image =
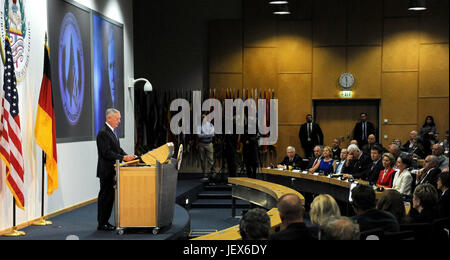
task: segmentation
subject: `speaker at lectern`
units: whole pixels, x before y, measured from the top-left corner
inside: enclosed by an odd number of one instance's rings
[[[172,158],[174,151],[174,143],[168,143],[141,156],[139,160],[122,164],[116,163],[116,179],[115,224],[118,229],[118,234],[123,234],[125,228],[153,228],[153,233],[157,234],[160,228],[171,225],[173,218],[176,195],[176,191],[178,170],[178,160]]]

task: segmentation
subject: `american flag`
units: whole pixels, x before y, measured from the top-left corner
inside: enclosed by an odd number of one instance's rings
[[[5,54],[4,79],[3,86],[2,109],[0,128],[0,156],[6,165],[6,178],[7,184],[13,195],[16,201],[16,205],[20,208],[24,210],[25,203],[24,196],[24,175],[22,149],[21,130],[20,126],[19,107],[19,100],[16,79],[12,54],[10,43],[8,38],[5,39]]]

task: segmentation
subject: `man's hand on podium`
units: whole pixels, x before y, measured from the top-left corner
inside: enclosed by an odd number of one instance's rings
[[[124,161],[128,162],[136,159],[138,157],[135,155],[127,155],[123,157],[123,161]]]

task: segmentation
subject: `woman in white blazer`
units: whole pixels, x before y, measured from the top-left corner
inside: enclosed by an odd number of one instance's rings
[[[407,156],[399,156],[396,162],[396,167],[398,170],[395,174],[392,188],[405,195],[411,195],[412,193],[412,183],[413,179],[411,174],[408,169],[411,165],[411,159]]]

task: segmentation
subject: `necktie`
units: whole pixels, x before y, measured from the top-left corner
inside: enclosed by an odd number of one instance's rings
[[[366,125],[365,124],[367,123],[363,122],[362,126],[363,130],[363,133],[362,140],[365,140],[366,136]]]
[[[311,134],[312,130],[311,123],[308,123],[308,128],[307,126],[308,134],[308,139],[310,142],[311,138]]]

